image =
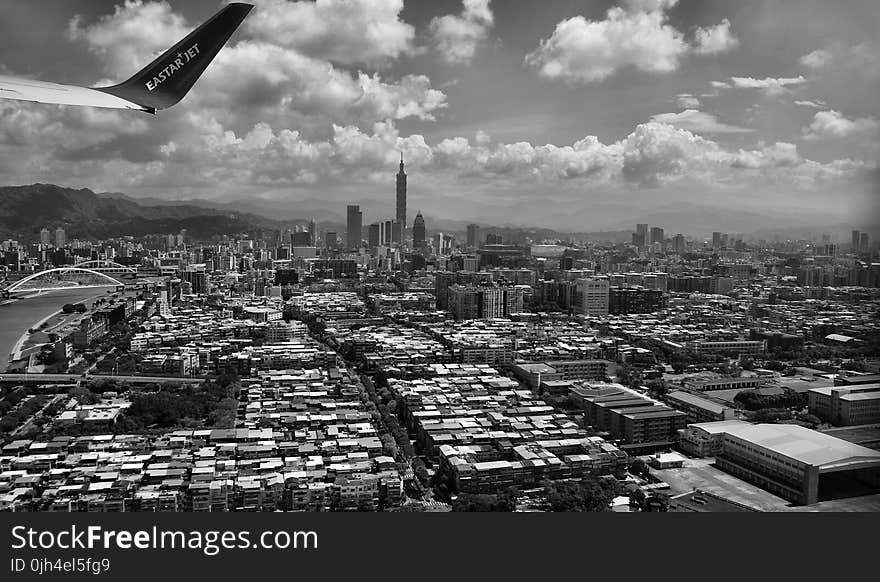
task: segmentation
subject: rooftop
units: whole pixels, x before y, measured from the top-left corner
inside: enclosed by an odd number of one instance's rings
[[[849,464],[863,462],[872,462],[880,466],[880,452],[822,433],[798,425],[788,424],[765,424],[751,425],[744,423],[738,426],[730,426],[725,430],[728,434],[808,465],[817,465],[823,470],[833,470]]]

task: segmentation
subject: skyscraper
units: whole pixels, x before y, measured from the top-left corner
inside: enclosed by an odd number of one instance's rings
[[[643,246],[649,242],[648,235],[649,237],[648,224],[637,224],[636,232],[637,238],[633,241],[639,246]]]
[[[396,190],[396,232],[395,240],[401,244],[405,241],[407,218],[407,176],[405,172],[403,154],[401,153],[400,169],[397,175]]]
[[[679,254],[684,252],[686,248],[685,237],[681,234],[676,234],[673,238],[673,248],[675,252]]]
[[[860,240],[860,230],[852,230],[852,249],[855,253],[859,250]]]
[[[476,248],[479,244],[479,226],[476,224],[469,224],[467,227],[467,246],[471,248]]]
[[[51,232],[46,228],[42,228],[40,235],[40,239],[41,245],[45,246],[49,246],[51,243]]]
[[[371,249],[380,246],[381,242],[381,236],[382,224],[377,222],[369,225],[368,230],[368,244]]]
[[[662,243],[665,237],[664,229],[659,227],[652,227],[650,230],[650,244]]]
[[[55,247],[62,248],[66,246],[67,239],[66,238],[66,231],[60,227],[55,230]]]
[[[424,219],[420,211],[418,212],[413,225],[413,248],[420,249],[425,246],[426,238],[426,227]]]
[[[718,232],[712,232],[712,249],[719,249],[723,247],[723,239],[724,233]]]
[[[347,227],[346,250],[355,250],[359,248],[362,240],[362,214],[359,205],[349,205],[347,208]]]
[[[607,316],[609,313],[610,289],[609,280],[606,278],[585,278],[576,280],[576,288],[579,300],[576,306],[576,310],[583,315],[592,316]]]
[[[869,233],[863,231],[860,235],[859,247],[859,251],[864,253],[869,251]]]

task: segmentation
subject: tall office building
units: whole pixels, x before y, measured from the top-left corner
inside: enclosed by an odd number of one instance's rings
[[[380,246],[381,242],[381,237],[382,223],[371,223],[368,228],[368,245],[371,249],[375,249],[376,247]]]
[[[859,251],[864,253],[869,251],[869,234],[866,232],[862,232],[860,235],[859,247]]]
[[[685,251],[686,247],[685,237],[681,234],[676,234],[673,238],[673,248],[674,252],[681,254]]]
[[[636,231],[636,240],[633,242],[636,242],[637,246],[642,246],[649,243],[649,235],[648,224],[637,224]]]
[[[652,227],[650,230],[650,244],[662,243],[665,238],[665,233],[663,228],[657,227]]]
[[[381,223],[380,234],[380,244],[384,246],[390,246],[394,240],[396,229],[396,221],[392,220],[387,220]]]
[[[67,242],[65,229],[58,227],[55,232],[55,246],[59,248],[65,247]]]
[[[426,227],[424,219],[420,211],[418,212],[413,225],[413,248],[420,249],[425,247],[426,239]]]
[[[51,232],[47,228],[43,228],[40,233],[40,239],[41,245],[45,246],[49,246],[51,243]]]
[[[318,246],[319,240],[318,242],[317,224],[315,220],[310,220],[308,226],[309,232],[311,235],[311,242],[309,246]]]
[[[479,244],[479,226],[476,224],[469,224],[467,227],[467,246],[470,248],[477,248]]]
[[[401,152],[400,168],[396,180],[396,223],[395,242],[404,243],[406,235],[407,213],[407,176],[405,172],[403,154]]]
[[[336,249],[337,245],[337,233],[334,231],[325,231],[325,246],[328,250],[332,250]]]
[[[724,234],[720,232],[712,232],[712,249],[721,249],[724,245],[723,241],[724,237]]]
[[[854,252],[859,250],[860,240],[860,230],[852,230],[852,241],[851,245]]]
[[[576,281],[576,289],[579,299],[576,309],[579,313],[589,316],[606,316],[609,314],[610,292],[610,284],[608,278],[583,278]]]
[[[347,221],[346,250],[355,250],[359,248],[362,240],[362,214],[359,205],[349,205],[347,208]]]

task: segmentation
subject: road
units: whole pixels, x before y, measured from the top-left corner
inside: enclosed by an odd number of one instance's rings
[[[69,303],[87,302],[94,298],[106,295],[106,290],[100,289],[89,289],[87,290],[67,290],[47,293],[37,296],[12,302],[0,306],[0,371],[5,371],[10,355],[23,334],[36,324],[60,310],[64,304]]]
[[[132,384],[141,384],[171,382],[179,383],[200,384],[207,378],[134,376],[116,375],[88,375],[85,379],[90,380],[112,380]],[[67,383],[76,382],[84,379],[81,375],[75,374],[0,374],[0,382],[43,383],[47,384],[56,383]]]

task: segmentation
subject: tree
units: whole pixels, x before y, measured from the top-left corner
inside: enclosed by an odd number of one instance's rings
[[[630,461],[629,466],[629,471],[631,474],[645,478],[651,473],[646,463],[643,459],[637,457],[633,457]]]
[[[629,503],[631,507],[639,511],[644,511],[647,503],[647,498],[644,492],[641,488],[639,488],[632,491],[629,496]]]
[[[563,481],[545,482],[544,487],[547,502],[553,512],[594,512],[607,511],[616,493],[616,486],[607,479],[599,479],[591,475],[587,475],[580,481]]]
[[[652,380],[647,383],[647,387],[651,396],[656,398],[660,398],[666,395],[669,391],[669,390],[665,382],[661,380]]]

